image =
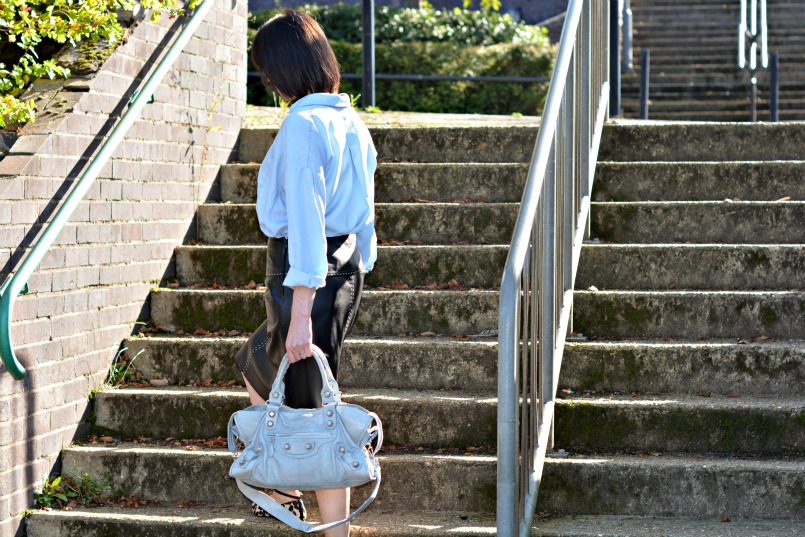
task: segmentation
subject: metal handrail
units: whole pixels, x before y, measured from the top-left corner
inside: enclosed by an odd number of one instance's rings
[[[524,192],[501,284],[499,318],[497,534],[506,537],[530,535],[546,452],[552,441],[554,402],[565,339],[570,324],[574,281],[582,244],[587,231],[593,175],[601,136],[609,102],[610,6],[609,0],[570,0],[561,38],[556,62]]]
[[[214,0],[201,0],[194,10],[187,23],[141,88],[134,93],[128,107],[81,177],[75,181],[73,188],[64,200],[56,213],[15,273],[8,276],[0,289],[0,357],[7,370],[19,381],[25,377],[26,372],[14,353],[11,336],[11,322],[14,304],[18,295],[26,291],[29,278],[47,253],[55,240],[103,168],[141,112],[200,24],[213,5]]]
[[[757,79],[756,72],[758,68],[757,56],[759,43],[760,47],[761,59],[760,65],[764,69],[768,68],[768,33],[766,0],[751,0],[751,6],[748,7],[747,0],[741,0],[741,19],[738,29],[738,65],[741,70],[749,70],[749,83],[748,88],[750,95],[750,120],[753,122],[757,120]],[[749,60],[747,65],[747,45],[749,45]]]

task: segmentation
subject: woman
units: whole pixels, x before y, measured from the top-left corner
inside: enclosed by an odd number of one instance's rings
[[[292,364],[286,376],[286,405],[297,408],[320,407],[321,378],[315,360],[309,360],[312,344],[323,350],[336,377],[342,343],[355,317],[360,300],[364,272],[371,270],[376,258],[373,175],[376,167],[376,154],[369,132],[352,107],[348,95],[338,93],[340,82],[339,64],[320,26],[310,16],[288,10],[265,23],[257,32],[252,49],[252,61],[259,70],[264,83],[292,106],[261,166],[258,177],[257,209],[261,230],[269,237],[265,302],[267,319],[238,353],[236,361],[243,375],[252,405],[264,404],[284,354]],[[316,491],[323,523],[344,519],[349,509],[349,489]],[[299,491],[275,491],[272,497],[304,520],[306,513]],[[326,532],[327,537],[347,537],[350,525],[344,524]],[[256,515],[265,516],[265,511],[253,504]]]

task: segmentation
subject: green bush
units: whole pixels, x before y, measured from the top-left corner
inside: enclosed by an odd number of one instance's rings
[[[134,0],[96,0],[92,2],[76,2],[72,0],[15,0],[11,1],[0,1],[0,41],[3,45],[0,54],[0,127],[4,127],[7,123],[26,122],[35,120],[35,109],[33,101],[22,101],[19,97],[36,78],[47,76],[51,79],[70,76],[70,70],[58,65],[51,55],[68,42],[75,47],[80,42],[96,42],[102,39],[112,44],[119,40],[124,32],[117,19],[116,11],[121,9],[130,10],[134,7]],[[157,20],[163,12],[173,16],[182,12],[180,0],[140,0],[142,7],[154,10],[152,19]],[[191,0],[189,6],[193,7],[201,0]]]
[[[548,77],[552,68],[554,51],[543,29],[515,22],[508,16],[488,11],[383,8],[377,8],[376,21],[377,32],[376,61],[377,72],[387,74],[417,74],[467,76],[511,76]],[[548,83],[527,83],[452,81],[406,81],[376,80],[377,107],[384,110],[450,113],[514,114],[540,114]],[[360,5],[337,4],[325,7],[306,5],[299,9],[313,14],[324,28],[344,72],[360,73],[362,68],[360,38]],[[250,78],[248,97],[250,104],[275,106],[279,103],[276,96],[263,90],[258,79]],[[250,38],[263,22],[280,11],[270,10],[256,14],[250,22]],[[353,95],[361,93],[361,81],[344,79],[340,90]]]
[[[376,69],[381,73],[474,76],[549,76],[552,67],[553,57],[551,48],[530,44],[501,44],[489,46],[463,46],[453,43],[400,43],[376,46]],[[541,110],[548,83],[473,82],[469,81],[449,82],[376,80],[377,107],[383,110],[449,113],[509,114],[513,113],[538,114]],[[359,73],[361,69],[361,46],[353,43],[330,42],[344,72]],[[273,94],[258,96],[259,80],[252,79],[252,104],[276,106]],[[355,95],[361,93],[361,81],[344,79],[340,91]]]
[[[548,42],[547,30],[516,21],[511,16],[487,10],[478,11],[461,9],[444,10],[383,7],[376,8],[375,21],[376,44],[387,44],[402,42],[450,42],[465,45],[490,45],[504,43],[525,43],[546,46]],[[340,3],[329,6],[304,5],[297,9],[315,17],[331,41],[361,42],[361,4],[346,5]],[[255,30],[264,22],[282,10],[275,9],[254,13],[249,26]]]

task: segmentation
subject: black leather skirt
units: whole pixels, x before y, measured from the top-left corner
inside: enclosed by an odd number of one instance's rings
[[[327,237],[327,251],[328,271],[325,287],[317,289],[312,308],[313,343],[324,352],[336,379],[342,344],[353,322],[359,306],[364,277],[360,269],[360,258],[355,235]],[[267,399],[285,351],[285,340],[289,329],[293,296],[293,289],[282,285],[289,268],[287,240],[273,238],[268,240],[267,271],[265,301],[267,319],[252,335],[236,356],[237,366],[249,383],[263,399]],[[321,377],[315,361],[307,359],[291,364],[285,377],[286,405],[295,408],[316,408],[321,406]]]

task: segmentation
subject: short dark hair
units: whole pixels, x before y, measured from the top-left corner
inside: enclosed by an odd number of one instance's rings
[[[263,24],[259,29],[254,40],[251,53],[252,61],[259,70],[264,84],[273,89],[284,99],[293,102],[311,93],[337,93],[340,86],[340,67],[333,51],[320,25],[311,16],[292,10],[287,10]]]

